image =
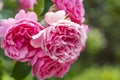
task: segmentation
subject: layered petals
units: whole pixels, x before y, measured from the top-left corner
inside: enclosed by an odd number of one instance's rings
[[[81,24],[84,22],[85,18],[84,19],[85,13],[85,12],[83,4],[83,0],[52,0],[56,6],[58,10],[65,10],[68,16],[71,20],[71,21]]]
[[[81,26],[77,24],[70,21],[64,20],[59,20],[59,21],[55,23],[47,28],[41,31],[37,34],[32,37],[33,39],[31,41],[31,45],[35,47],[41,47],[44,51],[46,54],[47,55],[52,59],[61,63],[69,62],[70,61],[78,57],[81,54],[79,54],[84,46],[85,46],[86,39],[87,37],[86,32],[87,34],[85,27],[83,26]],[[38,46],[37,40],[38,42],[39,40],[39,39],[42,39],[41,42],[40,41]],[[43,44],[45,45],[42,45]]]
[[[70,65],[72,62],[66,63],[62,63],[62,64],[53,60],[47,56],[39,56],[36,61],[32,66],[33,66],[32,71],[33,75],[36,76],[41,80],[45,80],[47,78],[54,77],[52,76],[57,77],[62,77],[69,71]]]
[[[15,19],[13,19],[3,20],[1,23],[0,29],[0,33],[5,32],[0,36],[3,37],[1,46],[3,46],[1,47],[5,50],[5,54],[9,57],[15,60],[22,61],[27,61],[33,57],[34,57],[35,53],[40,50],[38,49],[36,49],[30,45],[30,40],[31,40],[33,35],[37,34],[40,30],[45,29],[36,21],[34,20],[37,20],[35,14],[36,13],[31,12],[27,13],[26,14],[24,10],[21,10],[15,17]],[[32,16],[34,17],[32,21]]]

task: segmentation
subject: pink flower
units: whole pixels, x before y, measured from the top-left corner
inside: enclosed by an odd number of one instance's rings
[[[33,36],[33,40],[31,40],[31,45],[35,47],[36,48],[41,47],[44,51],[46,54],[47,55],[52,59],[61,63],[69,62],[70,61],[78,57],[80,52],[85,45],[86,37],[87,37],[86,35],[86,31],[84,27],[85,26],[80,26],[80,25],[70,21],[64,20],[59,20],[59,21],[50,26],[45,29],[41,31],[37,34]]]
[[[69,71],[70,65],[70,64],[74,63],[72,61],[67,63],[60,63],[55,61],[48,57],[49,56],[44,55],[44,52],[42,57],[41,54],[36,58],[38,59],[34,62],[35,63],[31,65],[33,66],[32,71],[33,75],[36,76],[41,80],[43,80],[47,78],[54,77],[52,76],[58,77],[62,77]]]
[[[69,18],[70,16],[71,21],[78,23],[81,23],[79,24],[83,23],[85,19],[84,18],[85,13],[83,4],[83,0],[52,0],[55,4],[58,10],[65,10],[68,16]]]
[[[33,10],[34,6],[34,5],[36,2],[36,0],[18,0],[20,5],[22,9],[27,9],[28,10],[29,9]]]
[[[6,55],[11,58],[19,61],[27,61],[33,57],[39,49],[36,49],[30,45],[30,40],[31,40],[33,35],[37,34],[39,31],[43,29],[43,27],[38,23],[37,22],[37,18],[35,13],[34,12],[30,12],[26,13],[24,12],[26,11],[22,10],[15,16],[15,19],[12,18],[7,20],[3,20],[1,23],[0,30],[0,37],[3,37],[2,41],[2,45],[1,43],[3,49],[4,49]]]

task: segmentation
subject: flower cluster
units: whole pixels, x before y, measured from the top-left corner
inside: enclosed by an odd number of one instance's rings
[[[87,33],[88,29],[87,25],[83,24],[84,20],[84,15],[83,0],[52,0],[55,4],[59,11],[53,12],[49,12],[45,14],[45,21],[46,25],[44,26],[37,22],[37,15],[33,12],[25,12],[24,10],[20,10],[16,15],[15,18],[11,18],[2,20],[0,24],[0,37],[2,37],[1,47],[4,49],[6,56],[17,61],[24,62],[29,62],[32,67],[32,71],[33,75],[37,77],[41,80],[43,80],[47,78],[55,76],[56,77],[62,77],[68,72],[71,65],[73,63],[77,60],[80,55],[80,52],[84,50],[87,37]],[[28,2],[27,4],[22,6],[26,6],[26,10],[28,8],[33,8],[33,6],[27,6]],[[24,0],[19,0],[21,4]],[[36,3],[35,0],[34,1],[33,3]],[[30,3],[30,5],[34,5],[32,4]]]

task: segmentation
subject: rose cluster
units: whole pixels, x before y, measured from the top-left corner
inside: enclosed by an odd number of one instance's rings
[[[83,24],[84,20],[84,13],[85,15],[83,4],[83,0],[52,0],[56,6],[58,10],[59,11],[53,12],[49,12],[45,14],[45,26],[41,25],[37,20],[37,15],[33,12],[25,12],[24,10],[20,10],[16,15],[15,18],[11,18],[2,20],[0,24],[0,37],[2,37],[1,46],[4,50],[5,54],[10,58],[17,61],[24,62],[29,62],[32,67],[32,71],[33,75],[37,77],[41,80],[55,76],[56,77],[62,77],[68,72],[71,65],[73,63],[77,60],[80,55],[80,52],[84,50],[87,36],[88,29],[87,25]]]

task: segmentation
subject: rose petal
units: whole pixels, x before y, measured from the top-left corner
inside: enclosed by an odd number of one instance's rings
[[[6,33],[12,26],[15,22],[16,21],[12,18],[8,19],[9,20],[6,19],[1,21],[0,32],[0,37],[3,37]]]
[[[26,14],[24,10],[21,10],[16,14],[15,19],[17,20],[26,18],[32,20],[33,21],[37,21],[37,15],[33,12],[27,12]]]
[[[65,14],[66,14],[64,10],[62,10],[55,12],[56,13],[50,12],[46,13],[45,16],[46,23],[48,23],[50,25],[54,23],[59,20],[63,20],[65,18]]]

